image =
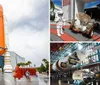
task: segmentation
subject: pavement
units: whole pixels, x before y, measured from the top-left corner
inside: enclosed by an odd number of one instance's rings
[[[58,35],[57,37],[57,30],[56,32],[57,27],[56,29],[56,23],[55,22],[51,22],[50,27],[50,34],[51,32],[50,39],[52,41],[100,41],[100,32],[97,30],[96,29],[92,38],[88,38],[88,37],[82,35],[82,33],[76,33],[72,32],[69,28],[69,24],[66,24],[65,28],[64,29],[64,34],[59,37]]]
[[[38,74],[38,77],[34,76],[31,76],[31,80],[28,80],[24,77],[19,80],[17,79],[15,80],[12,73],[1,73],[0,71],[0,85],[49,85],[49,77],[47,76],[41,76],[43,75],[39,76]]]

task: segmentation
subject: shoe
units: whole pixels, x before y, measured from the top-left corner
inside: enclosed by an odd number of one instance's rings
[[[60,29],[57,29],[57,35],[60,36],[61,36],[60,31]]]
[[[61,34],[56,34],[59,36],[61,36]]]
[[[62,34],[64,34],[63,29],[61,27],[60,32]]]

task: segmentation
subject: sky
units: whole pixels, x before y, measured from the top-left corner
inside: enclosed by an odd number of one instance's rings
[[[100,4],[100,0],[97,1],[85,4],[85,8],[91,8],[99,4]]]
[[[96,0],[98,1],[88,3],[84,5],[86,6],[83,7],[87,8],[91,8],[91,7],[96,5],[100,3],[100,0]],[[54,3],[55,4],[60,6],[61,8],[62,2],[61,1],[63,0],[52,0]]]
[[[5,23],[5,27],[8,31],[9,39],[9,51],[13,51],[15,52],[22,57],[25,57],[26,61],[31,61],[33,65],[36,64],[36,66],[40,66],[41,63],[43,58],[49,59],[48,54],[49,50],[49,42],[48,44],[49,38],[49,31],[48,33],[49,25],[49,20],[48,22],[49,14],[49,0],[0,0],[0,4],[2,5],[3,9]]]
[[[61,8],[62,2],[61,0],[60,0],[52,0],[54,4],[59,5]]]

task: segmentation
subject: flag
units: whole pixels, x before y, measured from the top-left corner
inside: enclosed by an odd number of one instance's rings
[[[70,4],[70,0],[63,0],[62,5],[63,6],[71,5]]]

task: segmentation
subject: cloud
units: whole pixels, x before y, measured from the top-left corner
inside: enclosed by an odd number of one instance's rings
[[[13,30],[15,27],[20,25],[24,23],[25,24],[30,23],[31,20],[32,22],[32,24],[35,25],[40,24],[39,27],[40,25],[44,26],[44,22],[45,23],[49,22],[47,21],[48,19],[48,2],[50,1],[46,0],[40,0],[42,1],[36,0],[8,0],[8,2],[6,1],[2,1],[0,0],[1,5],[2,4],[4,11],[5,20],[7,20],[8,31],[11,31],[9,32],[13,31]]]
[[[24,31],[22,29],[18,28],[15,29],[17,30],[15,30],[9,35],[10,39],[9,37],[10,48],[8,49],[13,50],[23,57],[27,58],[25,59],[27,60],[31,60],[34,65],[35,63],[39,66],[41,62],[42,59],[44,58],[48,59],[48,45],[49,47],[47,32],[48,32],[47,30],[43,30],[42,32],[39,31],[37,32],[33,30],[31,30],[26,27]]]
[[[49,20],[48,22],[49,14],[49,0],[0,0],[0,4],[3,6],[5,22],[6,23],[5,26],[8,30],[9,36],[9,50],[14,51],[21,56],[26,58],[26,60],[30,60],[35,64],[38,66],[40,65],[42,59],[44,58],[48,59],[48,56],[49,36],[48,32],[49,28]]]

